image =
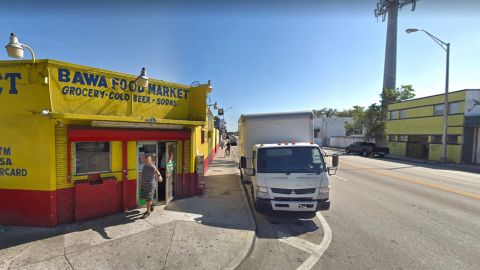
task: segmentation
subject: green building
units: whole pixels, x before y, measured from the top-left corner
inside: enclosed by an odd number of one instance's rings
[[[444,94],[440,94],[426,97],[413,99],[389,105],[388,109],[387,134],[387,144],[392,155],[431,160],[441,160],[442,148],[444,101]],[[448,114],[447,159],[451,162],[480,164],[480,89],[466,89],[449,93]]]

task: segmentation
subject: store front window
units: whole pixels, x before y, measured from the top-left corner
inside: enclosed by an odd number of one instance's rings
[[[457,114],[461,112],[460,109],[460,102],[451,102],[453,103],[449,103],[449,109],[448,113],[451,114]]]
[[[438,104],[434,106],[434,116],[440,116],[444,114],[444,105],[442,104]]]
[[[111,171],[111,148],[109,142],[75,142],[75,174],[78,175],[94,173],[107,172]]]
[[[399,119],[399,111],[391,111],[390,114],[390,119]]]
[[[442,135],[432,135],[431,138],[431,143],[434,144],[442,144]]]
[[[460,136],[456,135],[448,135],[447,138],[447,144],[458,144],[458,137]]]

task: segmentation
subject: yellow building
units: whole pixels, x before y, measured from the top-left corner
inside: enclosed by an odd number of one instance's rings
[[[444,94],[437,95],[414,99],[389,105],[389,118],[387,125],[388,146],[392,155],[432,160],[440,160],[442,152],[443,116],[444,104]],[[480,89],[467,89],[449,93],[448,118],[447,153],[447,161],[458,163],[473,163],[480,164]]]
[[[202,193],[204,185],[203,175],[218,148],[218,131],[213,126],[213,117],[206,105],[206,98],[211,89],[209,85],[189,86],[151,79],[147,88],[138,86],[135,80],[136,76],[51,60],[40,60],[35,63],[28,61],[0,61],[0,224],[50,226],[101,216],[137,207],[143,203],[139,198],[139,180],[144,154],[154,155],[155,162],[166,180],[159,187],[156,201],[167,203],[172,199],[186,197]]]

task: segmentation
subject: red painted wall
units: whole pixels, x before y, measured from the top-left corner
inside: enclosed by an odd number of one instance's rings
[[[0,189],[0,224],[9,225],[22,225],[35,226],[52,227],[56,225],[57,218],[56,213],[56,191],[15,190]]]
[[[75,220],[80,221],[116,213],[118,211],[117,190],[117,181],[113,179],[111,180],[105,180],[99,184],[93,184],[86,182],[77,182],[75,185]]]
[[[75,189],[73,188],[64,188],[66,189],[61,189],[57,190],[57,223],[59,224],[63,224],[70,223],[74,221],[74,211]]]

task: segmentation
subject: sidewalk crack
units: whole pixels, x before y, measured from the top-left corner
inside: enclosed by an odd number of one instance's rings
[[[74,267],[73,266],[67,257],[65,253],[64,256],[71,269],[74,270]]]
[[[167,252],[164,260],[164,264],[162,269],[165,269],[166,267],[167,259],[168,261],[169,254],[171,247],[173,239],[173,235],[174,236],[177,223],[177,221],[174,222],[174,227],[173,229],[171,238],[169,243]]]
[[[72,270],[74,270],[74,268],[70,261],[69,260],[67,256],[66,248],[64,245],[64,253],[63,255],[69,265]]]

